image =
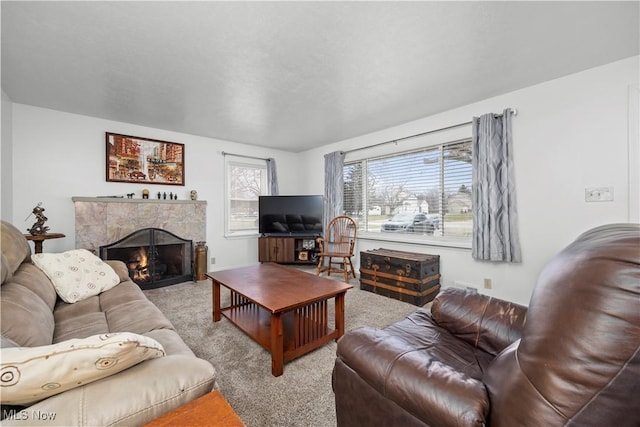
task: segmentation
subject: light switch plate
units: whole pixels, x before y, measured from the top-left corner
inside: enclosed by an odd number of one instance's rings
[[[596,202],[613,201],[613,187],[590,187],[585,189],[585,202]]]

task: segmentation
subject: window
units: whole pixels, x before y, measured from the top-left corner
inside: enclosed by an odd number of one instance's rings
[[[226,229],[226,235],[242,235],[258,233],[258,197],[262,195],[268,195],[269,189],[268,183],[266,162],[258,160],[254,162],[228,159],[226,163],[227,190]]]
[[[387,237],[406,241],[443,239],[470,242],[472,231],[472,198],[471,139],[465,139],[426,148],[345,163],[344,170],[344,193],[343,212],[357,220],[359,229],[368,233],[379,233]]]

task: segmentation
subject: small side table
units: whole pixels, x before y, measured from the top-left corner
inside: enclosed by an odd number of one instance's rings
[[[198,426],[235,427],[244,427],[245,425],[234,411],[230,405],[218,390],[214,390],[193,401],[190,402],[143,425],[143,427],[162,427],[187,426],[194,427]]]
[[[48,234],[38,235],[25,234],[26,239],[34,242],[35,250],[35,254],[42,253],[43,249],[43,241],[46,240],[53,239],[62,238],[66,237],[65,234],[59,233],[46,233]]]

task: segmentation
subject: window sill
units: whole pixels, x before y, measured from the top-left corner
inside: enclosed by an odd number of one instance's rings
[[[253,230],[251,231],[242,231],[232,232],[226,231],[224,235],[225,238],[230,239],[242,239],[257,238],[259,237],[259,233],[257,231]]]
[[[413,236],[401,233],[388,233],[366,232],[358,232],[357,239],[376,241],[410,244],[425,246],[435,246],[462,249],[471,249],[471,241],[463,241],[453,238],[427,236]]]

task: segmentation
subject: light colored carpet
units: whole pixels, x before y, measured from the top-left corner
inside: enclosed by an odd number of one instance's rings
[[[299,426],[336,426],[334,397],[331,386],[331,375],[335,358],[336,345],[334,341],[285,365],[283,376],[277,377],[271,376],[271,359],[269,353],[223,317],[220,322],[212,323],[212,297],[210,281],[186,283],[145,291],[146,296],[161,309],[196,355],[211,362],[216,369],[220,390],[248,427]],[[384,327],[401,319],[415,310],[416,306],[360,290],[358,280],[352,280],[353,289],[348,291],[345,300],[345,330],[362,326]],[[330,318],[333,318],[333,300],[330,305]],[[223,304],[229,293],[223,292]],[[312,269],[302,269],[310,273]]]

